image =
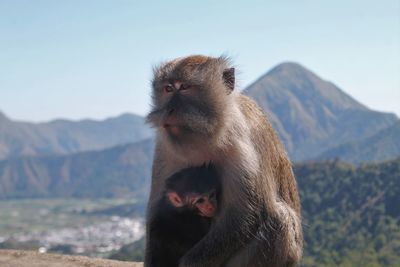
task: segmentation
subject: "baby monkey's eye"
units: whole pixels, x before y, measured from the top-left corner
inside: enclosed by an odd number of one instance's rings
[[[165,86],[164,87],[164,91],[167,93],[173,92],[173,86],[169,84]]]
[[[180,88],[180,90],[186,90],[190,88],[190,85],[186,84],[182,84]]]
[[[197,204],[201,204],[205,202],[205,199],[204,198],[200,198],[194,203]]]

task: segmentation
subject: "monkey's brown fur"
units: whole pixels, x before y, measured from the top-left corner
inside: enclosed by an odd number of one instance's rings
[[[155,69],[153,84],[153,108],[147,119],[157,129],[156,148],[153,169],[152,184],[148,209],[148,224],[154,219],[153,208],[163,191],[164,180],[179,170],[189,166],[198,166],[206,162],[213,162],[220,174],[222,186],[222,196],[219,213],[210,232],[181,259],[180,267],[237,266],[243,267],[270,266],[274,267],[293,266],[301,260],[303,242],[301,225],[300,204],[296,183],[289,160],[283,147],[267,119],[254,101],[233,90],[234,76],[229,59],[224,57],[214,58],[202,56],[190,56],[165,63]],[[151,236],[148,231],[145,263],[146,267],[153,267],[151,256],[151,244],[158,241],[156,236]]]

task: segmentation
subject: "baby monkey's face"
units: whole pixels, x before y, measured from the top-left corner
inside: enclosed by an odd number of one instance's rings
[[[170,203],[175,207],[181,209],[187,209],[191,210],[197,214],[204,217],[213,217],[216,215],[217,207],[217,196],[216,191],[217,190],[213,189],[209,191],[204,193],[192,192],[187,192],[183,194],[179,194],[174,191],[167,191],[167,197]]]

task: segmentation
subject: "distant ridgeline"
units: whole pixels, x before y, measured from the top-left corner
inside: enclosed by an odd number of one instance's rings
[[[379,112],[370,109],[357,101],[330,82],[323,80],[310,71],[296,63],[282,63],[265,74],[244,90],[245,94],[255,99],[268,116],[286,147],[292,160],[297,161],[342,158],[349,162],[378,161],[390,159],[400,155],[400,121],[394,114]],[[92,150],[99,150],[144,140],[152,137],[152,130],[144,123],[144,118],[136,115],[127,114],[101,121],[89,120],[74,121],[62,120],[56,120],[45,123],[33,123],[13,121],[0,112],[0,159],[13,158],[26,155],[32,156],[39,155],[69,154]]]
[[[365,267],[388,266],[400,266],[400,159],[376,164],[370,164],[357,167],[337,161],[303,164],[295,165],[295,172],[299,185],[303,211],[305,242],[305,254],[302,266],[313,267],[343,266],[361,266]],[[112,259],[142,261],[144,249],[144,238],[134,243],[125,246],[111,256]]]

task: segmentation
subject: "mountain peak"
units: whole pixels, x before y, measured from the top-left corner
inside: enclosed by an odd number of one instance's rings
[[[296,99],[302,103],[306,100],[311,101],[316,105],[326,105],[332,111],[352,109],[357,110],[367,110],[367,108],[335,85],[319,77],[314,73],[300,64],[295,62],[283,62],[274,67],[251,85],[245,90],[248,95],[259,94],[265,95],[271,100],[282,97]]]
[[[311,154],[317,155],[324,149],[335,146],[344,140],[353,140],[359,138],[361,133],[367,135],[380,130],[390,125],[396,119],[393,115],[376,112],[370,110],[332,83],[321,78],[311,71],[296,62],[283,62],[273,68],[245,89],[244,93],[253,98],[266,113],[285,145],[293,159],[299,159],[310,158]],[[337,137],[332,140],[332,136]]]
[[[308,71],[308,69],[303,66],[299,63],[290,61],[286,61],[281,63],[272,68],[270,72],[276,71],[280,71],[284,70],[286,71],[295,70],[299,70]]]
[[[266,76],[272,76],[270,75],[281,77],[289,77],[292,79],[297,79],[295,78],[304,79],[306,78],[311,79],[320,79],[318,76],[302,65],[300,63],[287,61],[288,62],[283,62],[279,64],[274,67],[264,75],[260,78],[262,78]]]
[[[9,119],[0,109],[0,121],[2,121],[9,120]]]

